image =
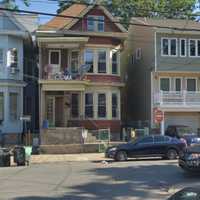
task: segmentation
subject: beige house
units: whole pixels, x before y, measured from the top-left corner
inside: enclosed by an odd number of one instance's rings
[[[143,18],[133,18],[132,21],[135,25],[130,26],[126,52],[125,53],[125,59],[130,62],[125,64],[128,66],[128,87],[127,91],[128,97],[127,109],[128,115],[128,120],[139,120],[143,121],[147,120],[152,128],[158,127],[159,124],[155,121],[154,111],[157,109],[162,111],[164,119],[160,125],[161,132],[163,135],[168,125],[183,125],[190,126],[196,134],[200,126],[200,24],[197,22],[186,20],[155,19]]]

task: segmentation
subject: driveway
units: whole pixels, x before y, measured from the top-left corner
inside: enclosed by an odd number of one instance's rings
[[[0,168],[0,200],[8,199],[17,200],[64,200],[62,199],[71,200],[144,200],[142,199],[157,200],[166,199],[167,197],[178,189],[180,189],[186,186],[198,185],[200,186],[199,176],[192,176],[185,173],[177,166],[177,161],[168,161],[158,160],[134,160],[126,162],[88,162],[84,161],[80,162],[73,162],[41,164],[37,164],[26,167],[20,167]]]

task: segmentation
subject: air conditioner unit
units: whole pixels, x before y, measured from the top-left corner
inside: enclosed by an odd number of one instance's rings
[[[16,68],[15,67],[11,67],[10,69],[10,73],[13,74],[17,73],[16,72]]]

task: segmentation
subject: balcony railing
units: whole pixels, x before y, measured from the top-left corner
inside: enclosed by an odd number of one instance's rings
[[[159,94],[155,95],[155,99],[154,99],[157,104],[160,104],[160,106],[182,106],[189,107],[196,106],[200,107],[200,91],[171,91],[165,92],[167,91],[161,91]]]
[[[19,68],[13,67],[6,67],[0,66],[0,79],[6,79],[19,80],[23,80],[23,76],[20,71]]]

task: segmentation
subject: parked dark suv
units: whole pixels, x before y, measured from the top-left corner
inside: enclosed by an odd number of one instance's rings
[[[186,146],[184,142],[176,138],[174,138],[167,136],[155,135],[151,135],[153,136],[147,136],[140,138],[136,139],[135,141],[124,144],[114,147],[109,147],[106,151],[105,156],[109,158],[112,158],[118,161],[123,161],[130,157],[161,157],[169,159],[174,159],[179,155],[182,153]]]

